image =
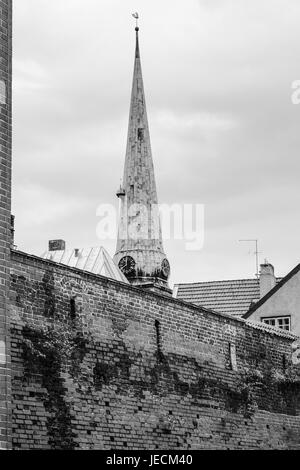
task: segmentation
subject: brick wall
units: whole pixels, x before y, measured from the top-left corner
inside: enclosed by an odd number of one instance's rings
[[[11,57],[12,13],[12,4],[11,0],[0,0],[0,449],[5,449],[10,448],[11,437],[10,414],[10,355],[9,322],[7,306],[9,273],[10,239],[11,191]]]
[[[13,397],[13,448],[18,449],[231,449],[300,449],[299,381],[291,367],[291,345],[293,340],[287,333],[268,333],[262,327],[255,328],[240,320],[212,313],[168,297],[140,290],[133,287],[13,251],[11,278],[12,379]]]

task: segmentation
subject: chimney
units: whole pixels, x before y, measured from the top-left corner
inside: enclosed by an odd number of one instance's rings
[[[57,251],[64,251],[66,248],[66,244],[64,240],[50,240],[49,243],[49,250],[50,252]]]
[[[265,259],[265,263],[260,265],[260,298],[264,297],[276,284],[276,278],[274,274],[274,269],[273,265],[269,263]]]

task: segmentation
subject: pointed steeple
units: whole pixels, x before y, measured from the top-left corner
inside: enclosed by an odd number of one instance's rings
[[[145,98],[139,47],[139,29],[136,25],[136,43],[133,80],[129,120],[127,147],[123,180],[123,184],[117,194],[120,200],[120,207],[119,228],[117,248],[114,260],[131,283],[137,285],[148,287],[160,288],[168,290],[167,282],[170,272],[170,266],[163,249],[162,238],[155,179]]]

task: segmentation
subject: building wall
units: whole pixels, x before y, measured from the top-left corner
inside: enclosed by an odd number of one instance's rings
[[[270,297],[259,307],[253,313],[248,320],[261,322],[263,318],[281,316],[291,316],[291,330],[295,335],[300,336],[300,271],[292,277],[276,292]]]
[[[10,232],[10,222],[11,210],[10,206],[11,198],[11,65],[12,5],[11,0],[0,0],[0,449],[5,449],[10,448],[11,435],[10,422],[10,349],[9,320],[7,311],[7,307],[9,276],[9,268],[10,246],[11,239]]]
[[[128,285],[65,267],[21,253],[13,252],[11,279],[11,292],[13,395],[13,445],[15,449],[195,449],[300,448],[299,383],[291,368],[291,337],[282,333],[267,333],[262,326],[251,327],[245,321],[206,311],[171,298],[138,289]]]

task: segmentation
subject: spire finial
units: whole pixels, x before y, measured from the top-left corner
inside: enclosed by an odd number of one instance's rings
[[[139,14],[136,12],[131,15],[135,18],[136,22],[136,27],[135,29],[138,33],[139,29],[138,22],[139,18]]]
[[[140,58],[139,45],[139,34],[138,36],[139,29],[138,22],[139,18],[139,14],[136,12],[131,15],[134,17],[136,21],[136,25],[135,29],[136,33],[136,49],[135,58],[138,59]]]

